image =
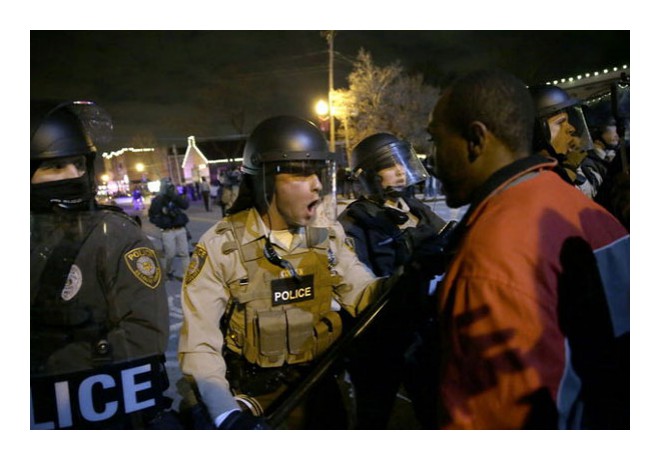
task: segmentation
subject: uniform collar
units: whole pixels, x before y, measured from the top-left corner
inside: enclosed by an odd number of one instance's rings
[[[266,239],[269,232],[267,227],[260,215],[255,208],[250,208],[245,223],[245,228],[240,245],[246,245],[262,238]],[[278,244],[277,238],[270,242],[285,250],[289,251],[300,246],[304,235],[304,228],[302,228],[294,234],[294,237],[290,248],[285,248]]]

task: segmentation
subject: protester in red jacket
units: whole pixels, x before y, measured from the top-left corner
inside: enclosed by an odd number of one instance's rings
[[[513,76],[499,71],[480,71],[460,79],[440,97],[428,128],[436,147],[436,172],[445,190],[448,206],[471,205],[456,231],[455,251],[438,294],[444,344],[439,388],[441,428],[507,429],[511,428],[629,428],[629,234],[612,215],[550,171],[557,164],[551,159],[530,154],[534,113],[527,87]]]

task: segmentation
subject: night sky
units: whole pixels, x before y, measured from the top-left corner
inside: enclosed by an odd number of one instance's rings
[[[286,113],[313,119],[313,102],[328,95],[328,44],[319,31],[235,31],[30,31],[30,98],[92,99],[103,105],[113,117],[115,128],[114,141],[109,147],[125,147],[137,142],[182,143],[190,134],[203,139],[249,131],[264,117]],[[377,66],[385,66],[398,61],[409,73],[423,73],[427,82],[441,88],[457,75],[475,68],[498,67],[511,71],[529,84],[630,64],[630,31],[354,31],[338,30],[335,39],[334,88],[346,88],[348,75],[360,47],[370,52]]]

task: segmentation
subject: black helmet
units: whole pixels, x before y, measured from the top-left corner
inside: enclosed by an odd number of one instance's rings
[[[94,156],[96,152],[95,143],[108,141],[112,128],[112,122],[107,113],[93,102],[87,101],[76,101],[60,103],[49,101],[31,101],[31,160],[42,160],[83,155],[88,156]]]
[[[93,102],[87,101],[73,101],[61,103],[44,100],[40,101],[31,101],[30,178],[44,161],[75,157],[81,157],[85,159],[86,173],[83,178],[68,182],[56,181],[49,183],[31,184],[31,204],[34,210],[43,210],[49,207],[47,203],[57,203],[59,207],[67,208],[69,203],[74,208],[88,205],[95,193],[94,162],[96,154],[96,142],[108,142],[112,129],[112,123],[108,114]]]
[[[60,104],[54,106],[44,101],[31,102],[31,135],[30,154],[31,160],[41,160],[93,154],[96,150],[89,136],[85,131],[81,121],[75,113],[71,111],[69,106]]]
[[[311,122],[298,117],[288,116],[278,116],[267,119],[259,124],[250,135],[244,148],[243,159],[243,171],[248,174],[257,175],[265,163],[288,162],[299,160],[311,160],[326,161],[330,159],[330,154],[326,140],[322,132]]]
[[[397,191],[423,181],[428,177],[428,173],[419,159],[414,149],[410,143],[391,134],[383,132],[371,135],[361,141],[354,149],[351,155],[350,161],[353,177],[358,179],[368,195],[381,196],[388,191],[381,185],[381,179],[378,173],[383,170],[399,165],[401,173],[405,173],[405,185],[401,186]]]
[[[265,209],[272,198],[274,189],[275,175],[281,173],[290,173],[308,175],[316,174],[322,183],[324,196],[334,193],[334,162],[323,133],[311,122],[294,116],[277,116],[265,120],[257,125],[248,138],[243,151],[243,170],[246,174],[241,182],[237,199],[231,209],[227,210],[227,214],[233,214],[251,207],[257,207],[261,212]]]
[[[590,134],[593,140],[599,140],[609,148],[614,149],[617,145],[609,145],[602,136],[605,131],[612,127],[617,127],[617,122],[615,118],[611,113],[611,106],[607,99],[608,104],[601,104],[587,105],[584,110],[587,123],[589,127]]]
[[[572,97],[562,88],[552,85],[538,85],[529,88],[535,107],[536,113],[538,117],[547,117],[564,110],[569,107],[575,106],[580,104],[580,100]]]
[[[548,119],[564,111],[568,117],[567,121],[573,129],[573,145],[580,150],[587,150],[593,147],[581,106],[582,101],[569,95],[564,89],[554,85],[537,85],[529,88],[535,106],[534,149],[538,151],[545,150],[554,156],[567,154],[565,146],[561,147],[559,152],[553,141]]]

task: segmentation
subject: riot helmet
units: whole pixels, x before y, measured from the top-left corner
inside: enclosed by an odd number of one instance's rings
[[[406,188],[424,181],[428,177],[428,173],[419,159],[413,147],[409,142],[402,140],[391,134],[382,132],[372,135],[364,139],[356,146],[351,155],[350,162],[353,177],[359,180],[361,186],[367,195],[380,201],[384,200],[386,196],[399,196]]]
[[[322,202],[334,206],[335,177],[334,162],[323,134],[311,121],[287,115],[269,118],[259,123],[249,136],[244,147],[242,170],[245,174],[241,183],[238,197],[235,204],[228,212],[232,214],[253,206],[263,213],[273,198],[275,178],[279,174],[289,174],[301,176],[316,175],[321,183]],[[330,214],[330,219],[334,220],[336,212],[326,207],[316,211]]]
[[[324,162],[329,160],[330,156],[328,146],[323,133],[311,122],[298,117],[288,116],[276,116],[261,122],[250,135],[244,148],[243,159],[243,170],[246,174],[255,175],[266,166],[277,164],[286,164],[297,160],[304,161],[315,161]]]
[[[611,115],[605,115],[587,112],[587,120],[592,139],[601,143],[604,148],[610,150],[616,150],[619,148],[620,140],[617,130],[617,123],[615,118]]]
[[[534,149],[538,152],[546,151],[553,157],[563,156],[572,150],[586,151],[592,148],[592,143],[582,109],[580,100],[572,97],[562,88],[552,85],[538,85],[529,88],[535,107],[536,112],[534,132]]]
[[[77,210],[89,208],[93,202],[96,190],[94,171],[94,164],[97,143],[108,141],[113,126],[108,114],[93,102],[87,101],[77,101],[58,103],[47,101],[31,101],[31,131],[30,154],[31,208],[32,212],[46,212],[56,208]],[[69,173],[71,167],[75,168],[74,173]],[[66,171],[60,174],[56,171]]]

